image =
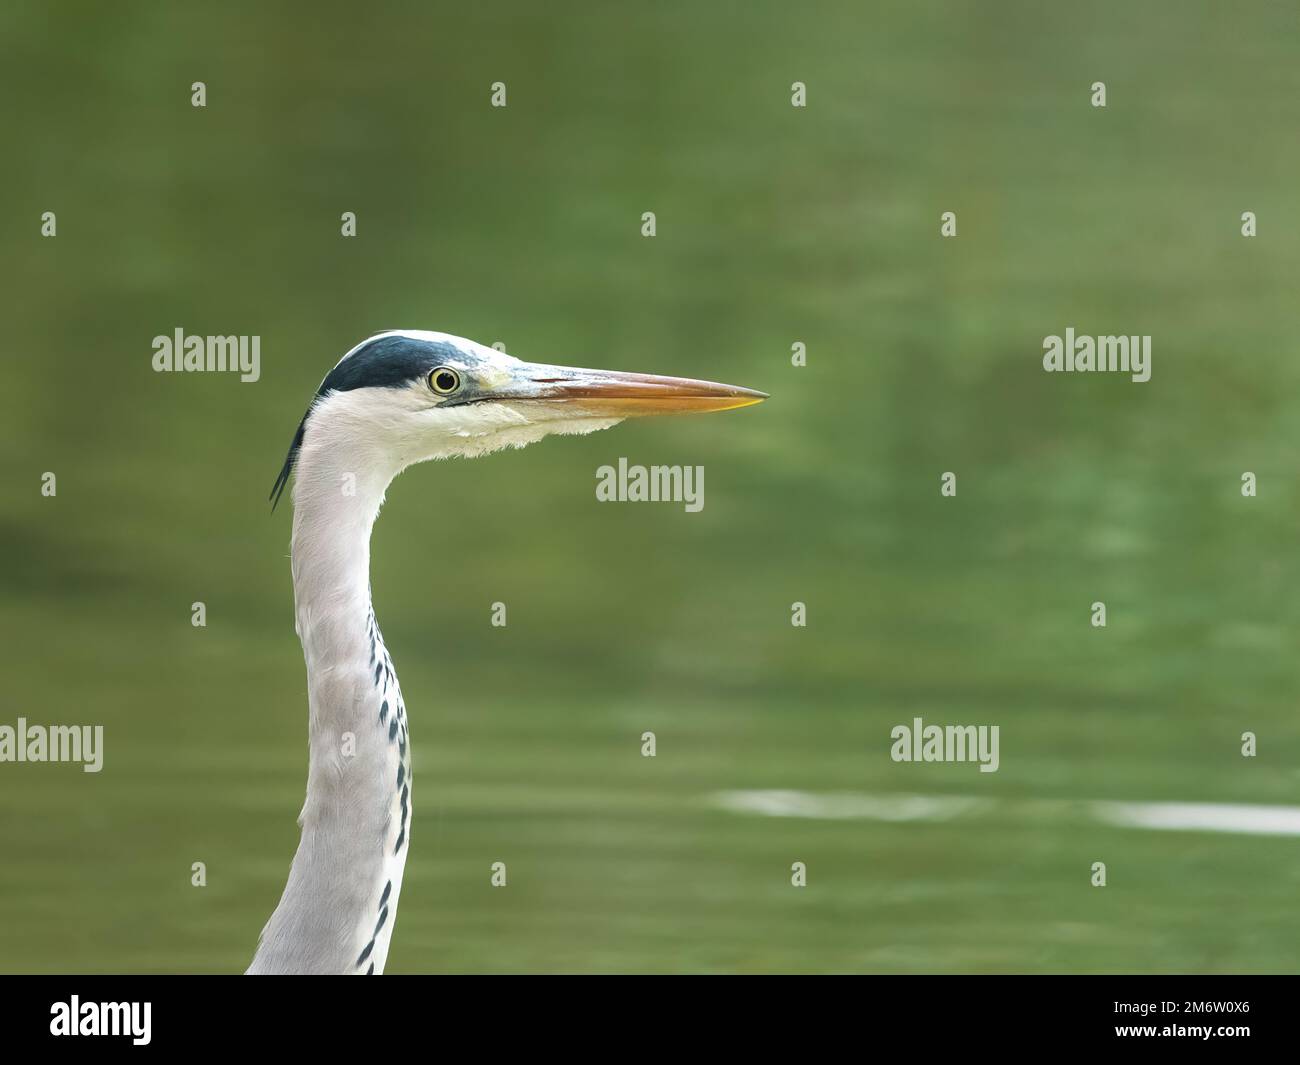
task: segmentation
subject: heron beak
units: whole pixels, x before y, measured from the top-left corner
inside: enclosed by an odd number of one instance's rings
[[[766,393],[742,387],[701,380],[626,372],[553,366],[531,365],[515,392],[514,398],[569,404],[585,413],[621,418],[639,416],[722,411],[756,404],[769,397]]]

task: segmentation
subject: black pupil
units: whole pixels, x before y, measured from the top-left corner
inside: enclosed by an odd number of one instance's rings
[[[435,385],[441,391],[450,391],[454,389],[457,383],[456,376],[449,371],[443,370],[435,373]]]

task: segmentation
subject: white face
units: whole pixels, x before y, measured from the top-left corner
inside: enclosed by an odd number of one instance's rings
[[[334,392],[318,401],[311,419],[313,423],[345,422],[355,441],[385,447],[401,459],[400,467],[428,459],[455,456],[472,457],[509,447],[523,447],[551,434],[583,434],[614,426],[626,415],[612,416],[530,396],[531,379],[555,368],[537,366],[468,339],[430,331],[404,330],[380,334],[349,352],[339,365],[361,348],[383,337],[399,337],[427,343],[447,352],[430,358],[431,367],[396,387],[366,387]]]
[[[375,335],[349,351],[327,376],[304,424],[303,454],[324,452],[394,474],[412,463],[451,456],[473,457],[508,447],[523,447],[548,435],[583,434],[610,427],[627,417],[727,409],[758,403],[765,395],[751,390],[704,381],[524,362],[507,354],[466,339],[435,332],[400,330]],[[296,452],[292,450],[282,479],[295,462]]]
[[[623,417],[598,416],[536,401],[517,399],[444,405],[423,378],[398,388],[366,388],[334,393],[318,401],[311,418],[312,430],[329,424],[344,430],[353,444],[368,451],[376,448],[393,454],[398,470],[416,462],[448,457],[474,457],[509,447],[523,447],[551,434],[585,434],[616,425]],[[510,358],[497,353],[501,361]]]

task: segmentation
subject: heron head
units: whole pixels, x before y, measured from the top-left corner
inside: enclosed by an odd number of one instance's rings
[[[396,473],[412,463],[442,457],[479,455],[507,447],[521,447],[552,434],[583,434],[609,427],[628,417],[727,410],[761,402],[767,394],[745,388],[700,380],[527,362],[466,339],[435,332],[402,330],[379,333],[354,348],[327,374],[300,425],[270,498],[277,503],[304,446],[331,446],[355,449],[359,461],[382,461]]]

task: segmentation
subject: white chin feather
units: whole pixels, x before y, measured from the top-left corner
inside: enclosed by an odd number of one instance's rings
[[[468,427],[453,433],[447,441],[447,454],[465,457],[475,457],[507,448],[521,448],[552,435],[583,435],[612,427],[624,419],[616,418],[576,418],[548,420],[501,427],[497,425],[480,432]]]
[[[358,465],[388,466],[389,475],[420,461],[458,456],[475,457],[506,448],[521,448],[551,435],[580,435],[611,427],[623,419],[564,412],[540,403],[485,403],[430,409],[428,397],[418,383],[409,388],[364,388],[329,394],[317,402],[309,417],[305,451],[333,454],[344,469],[356,469]]]

